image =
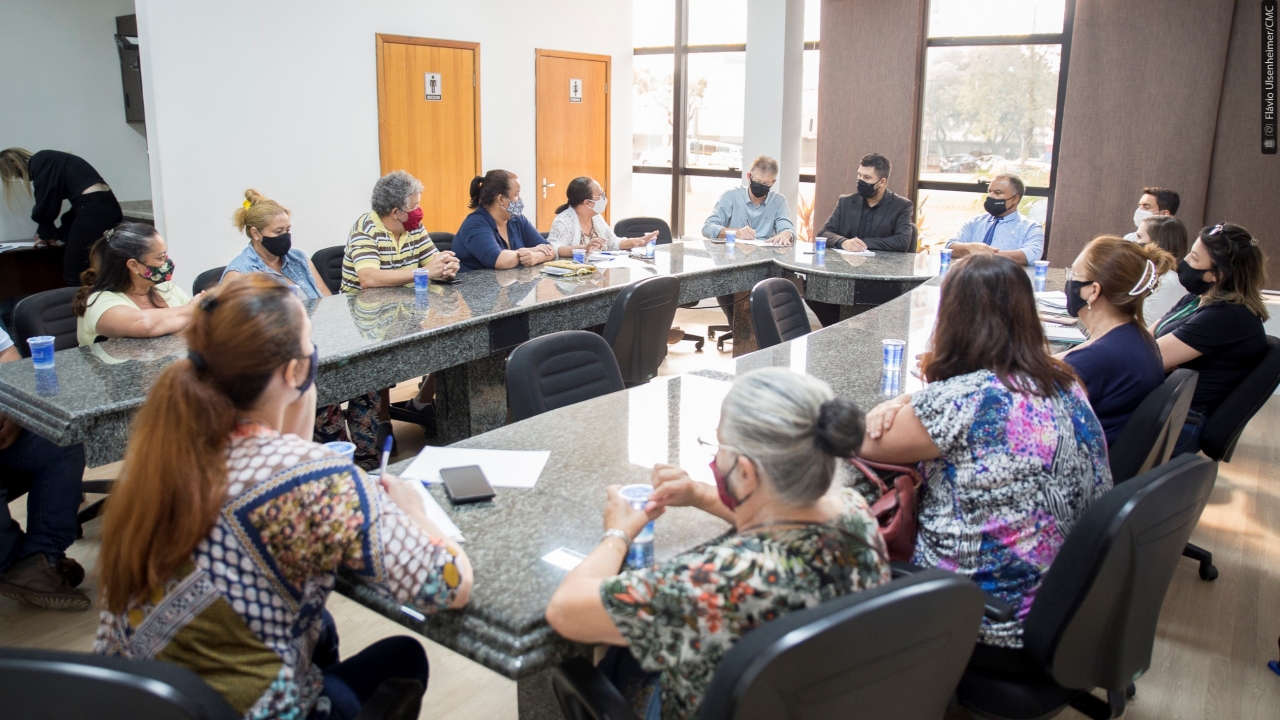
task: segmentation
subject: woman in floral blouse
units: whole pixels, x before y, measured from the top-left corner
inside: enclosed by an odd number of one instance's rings
[[[720,659],[744,633],[778,616],[889,581],[888,555],[864,499],[850,488],[832,487],[836,458],[856,453],[863,436],[863,413],[848,400],[836,399],[825,382],[777,367],[750,372],[737,379],[723,402],[717,442],[703,442],[716,451],[712,466],[717,488],[695,482],[678,467],[659,465],[653,470],[654,493],[645,511],[633,509],[619,494],[617,485],[610,487],[604,518],[606,533],[595,550],[567,576],[549,603],[547,621],[569,640],[628,647],[634,660],[614,648],[604,662],[616,669],[637,663],[643,672],[614,672],[614,679],[646,718],[693,718]],[[630,544],[647,522],[661,515],[668,506],[694,506],[733,524],[738,532],[719,542],[649,568],[618,573]]]
[[[324,605],[342,568],[385,597],[430,612],[467,603],[472,575],[465,553],[427,520],[420,498],[409,484],[389,476],[373,482],[348,460],[311,441],[318,351],[310,341],[312,323],[285,283],[254,272],[226,282],[198,303],[186,336],[190,355],[163,370],[133,425],[120,482],[107,503],[99,562],[105,606],[95,650],[104,654],[177,663],[195,671],[246,718],[354,718],[382,681],[398,677],[427,682],[426,656],[419,641],[404,637],[385,638],[344,662],[338,662],[336,634]]]
[[[1112,488],[1104,433],[1083,388],[1068,365],[1049,356],[1027,273],[1006,258],[976,254],[952,265],[944,283],[930,350],[920,363],[927,385],[921,390],[880,405],[869,414],[862,458],[893,463],[920,463],[925,485],[919,504],[919,530],[913,563],[967,575],[983,590],[1013,604],[1016,617],[1000,624],[985,620],[978,640],[983,644],[1013,648],[1022,647],[1022,626],[1039,586],[1071,528],[1091,502]]]

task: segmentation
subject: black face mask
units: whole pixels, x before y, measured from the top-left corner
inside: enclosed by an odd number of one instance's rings
[[[298,388],[300,396],[305,394],[312,386],[316,378],[318,370],[318,346],[313,345],[313,352],[309,359],[309,370],[306,379],[302,385]]]
[[[288,253],[291,248],[291,233],[285,232],[273,237],[263,236],[261,243],[264,249],[273,256],[279,257],[283,257]]]
[[[868,183],[860,178],[857,182],[857,194],[865,199],[869,199],[875,196],[877,191],[876,187],[877,183]]]
[[[1216,284],[1203,280],[1203,275],[1206,270],[1197,269],[1190,266],[1184,258],[1179,261],[1177,271],[1180,284],[1189,292],[1195,295],[1203,295]]]
[[[994,216],[1002,216],[1008,209],[1006,200],[998,199],[987,196],[984,202],[984,209],[990,214]]]
[[[758,182],[754,180],[750,180],[750,191],[753,196],[757,198],[764,198],[769,194],[771,187]]]
[[[1073,317],[1078,317],[1080,311],[1089,304],[1081,297],[1080,292],[1087,286],[1092,284],[1092,281],[1067,280],[1065,288],[1066,302],[1066,309],[1068,314]]]

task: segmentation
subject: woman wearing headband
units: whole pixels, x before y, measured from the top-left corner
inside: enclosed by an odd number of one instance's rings
[[[1198,452],[1200,434],[1204,421],[1257,365],[1266,354],[1266,334],[1263,323],[1269,316],[1261,295],[1266,280],[1265,259],[1257,240],[1245,228],[1229,223],[1221,223],[1202,230],[1186,256],[1178,264],[1178,280],[1189,293],[1151,328],[1161,351],[1164,368],[1186,367],[1197,371],[1199,376],[1187,422],[1174,453]]]
[[[1112,236],[1099,236],[1087,245],[1068,270],[1066,292],[1068,313],[1081,319],[1090,339],[1062,356],[1085,384],[1090,402],[1104,430],[1108,445],[1114,442],[1140,403],[1163,382],[1164,374],[1159,351],[1152,336],[1143,326],[1143,304],[1163,275],[1176,267],[1174,258],[1154,244],[1140,245]]]

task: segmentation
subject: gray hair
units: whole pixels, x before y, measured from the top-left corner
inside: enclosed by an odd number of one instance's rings
[[[762,172],[776,176],[780,170],[776,160],[766,155],[760,155],[753,160],[750,170],[759,170]]]
[[[409,195],[423,191],[423,184],[407,172],[401,170],[397,170],[384,175],[376,182],[373,190],[371,202],[372,210],[380,216],[386,216],[396,209],[404,210],[408,204]]]
[[[1003,179],[1009,181],[1015,191],[1016,196],[1023,197],[1025,192],[1025,183],[1019,175],[1011,173],[1000,173],[993,177],[991,182]]]
[[[822,380],[781,368],[762,368],[738,377],[722,403],[720,431],[724,443],[748,456],[759,466],[762,475],[785,502],[795,505],[812,505],[828,491],[835,473],[835,458],[853,456],[862,445],[864,429],[864,414],[851,400],[835,397],[830,387]]]

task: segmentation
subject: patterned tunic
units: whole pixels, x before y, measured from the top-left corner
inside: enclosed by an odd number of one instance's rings
[[[983,643],[1008,647],[1022,647],[1022,626],[1042,579],[1073,526],[1091,502],[1112,488],[1104,434],[1079,384],[1048,399],[1010,390],[992,373],[984,370],[932,383],[914,395],[911,406],[943,456],[921,464],[924,487],[919,506],[919,532],[913,564],[937,567],[971,577],[983,590],[1009,601],[1017,611],[1014,619],[1003,623],[984,621],[979,638]]]
[[[169,582],[123,614],[102,613],[95,653],[174,662],[194,670],[246,718],[305,718],[315,708],[324,717],[329,702],[320,696],[323,675],[310,661],[321,627],[322,612],[339,568],[348,568],[381,595],[432,613],[452,602],[461,578],[452,553],[441,543],[430,540],[380,487],[347,461],[317,444],[245,424],[234,434],[228,450],[228,494],[213,529]]]
[[[836,597],[879,585],[890,580],[886,549],[863,497],[851,489],[843,488],[847,512],[829,523],[732,536],[717,544],[678,557],[648,569],[627,571],[603,582],[601,592],[605,609],[629,644],[631,652],[647,672],[661,672],[662,718],[693,718],[719,661],[743,634],[761,624],[793,610],[809,608]]]

